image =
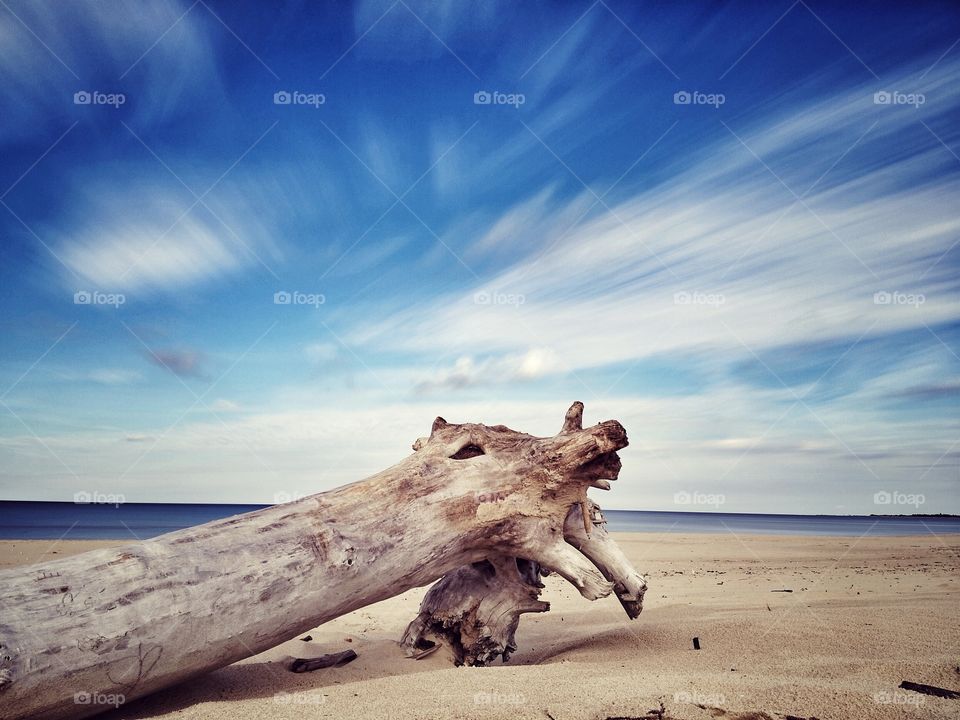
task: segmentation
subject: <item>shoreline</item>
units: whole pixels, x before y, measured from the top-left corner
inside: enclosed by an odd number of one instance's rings
[[[608,532],[632,532],[713,535],[732,533],[741,536],[860,537],[892,537],[923,536],[929,533],[939,536],[960,535],[960,519],[945,514],[883,515],[809,515],[672,511],[629,511],[605,509]],[[130,538],[145,540],[167,533],[259,510],[269,506],[198,504],[154,504],[126,503],[118,505],[0,501],[0,540],[57,540],[67,536],[73,540],[106,540],[125,541]]]
[[[853,518],[929,518],[960,519],[960,513],[797,513],[765,511],[751,511],[689,510],[645,508],[624,508],[604,506],[604,512],[634,513],[721,515],[775,517],[855,519]],[[79,501],[74,499],[54,500],[33,500],[13,498],[0,498],[0,506],[6,503],[72,506],[152,506],[175,507],[219,507],[242,508],[244,512],[257,510],[275,505],[275,502],[260,503],[248,502],[182,502],[127,500],[125,496],[116,496],[122,499],[115,503],[108,501]]]
[[[824,539],[839,540],[876,540],[919,539],[943,536],[960,540],[960,532],[946,531],[940,533],[932,532],[920,532],[892,535],[855,535],[807,533],[767,533],[726,531],[722,532],[698,531],[660,531],[608,530],[609,534],[621,539],[634,536],[645,537],[650,536],[680,538],[697,538],[703,540],[713,537],[719,538],[736,537],[769,540],[799,539],[810,540]],[[0,537],[0,543],[96,543],[98,547],[125,544],[132,542],[156,540],[161,534],[139,539],[132,534],[128,537],[98,537],[70,538],[53,536],[40,538],[18,538]]]

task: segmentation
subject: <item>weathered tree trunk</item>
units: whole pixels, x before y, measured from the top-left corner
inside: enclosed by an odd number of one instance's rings
[[[418,616],[409,624],[400,642],[408,657],[415,657],[441,640],[450,645],[456,664],[485,665],[500,656],[505,663],[516,649],[515,633],[522,613],[549,611],[549,604],[538,600],[543,585],[539,580],[540,574],[548,574],[549,570],[532,561],[509,557],[490,558],[486,561],[462,567],[448,573],[430,588],[421,604]],[[564,524],[564,540],[579,550],[615,585],[613,589],[629,617],[634,620],[641,613],[646,581],[632,567],[605,529],[605,521],[598,505],[589,500],[571,507]],[[583,509],[588,513],[584,522]]]
[[[559,572],[590,600],[609,594],[615,586],[584,555],[564,540],[564,522],[571,507],[586,501],[586,489],[614,478],[620,465],[615,452],[628,444],[621,424],[611,420],[583,430],[580,426],[582,404],[575,402],[559,435],[540,439],[501,426],[453,425],[437,417],[429,437],[416,441],[417,451],[396,465],[361,482],[297,501],[171,533],[151,540],[0,572],[0,709],[4,718],[81,718],[260,652],[340,615],[428,583],[462,566],[500,557],[523,557]]]

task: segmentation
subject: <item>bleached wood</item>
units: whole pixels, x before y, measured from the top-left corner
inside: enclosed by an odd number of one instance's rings
[[[414,454],[368,479],[298,501],[220,520],[144,541],[0,572],[0,715],[5,718],[82,718],[111,708],[105,704],[76,704],[75,693],[132,699],[261,652],[340,615],[431,582],[454,569],[493,557],[524,557],[558,571],[591,600],[609,594],[614,586],[585,556],[564,540],[564,522],[571,508],[585,500],[586,488],[615,477],[620,464],[615,451],[628,445],[625,431],[617,421],[607,421],[583,430],[565,421],[563,433],[540,439],[499,425],[451,424],[438,417],[429,438],[418,440]],[[573,406],[567,416],[583,414]]]

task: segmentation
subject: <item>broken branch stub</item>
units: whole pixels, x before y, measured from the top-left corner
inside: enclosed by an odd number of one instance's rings
[[[586,501],[587,488],[615,478],[620,464],[615,452],[628,444],[624,427],[612,419],[583,430],[577,403],[568,411],[561,434],[541,439],[499,425],[451,424],[439,417],[417,451],[395,465],[360,482],[292,502],[182,530],[144,541],[0,571],[0,704],[5,718],[82,718],[108,709],[105,705],[76,703],[76,696],[111,695],[128,701],[263,651],[343,614],[429,583],[457,569],[484,561],[510,567],[496,558],[523,558],[556,571],[592,600],[609,594],[619,582],[565,540],[565,522],[572,507]],[[537,601],[515,588],[515,608],[544,609]],[[508,621],[500,633],[506,644],[512,634]]]
[[[606,521],[598,504],[588,499],[586,503],[571,508],[564,525],[564,534],[566,541],[576,548],[595,565],[608,580],[614,583],[613,591],[630,619],[636,619],[642,611],[642,605],[647,586],[646,579],[632,567],[631,563],[606,530]],[[587,520],[592,528],[588,535],[584,530],[581,514],[585,506],[588,510]]]

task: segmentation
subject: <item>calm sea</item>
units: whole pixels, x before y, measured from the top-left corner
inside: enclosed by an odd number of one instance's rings
[[[266,507],[261,505],[125,503],[118,506],[102,504],[78,504],[63,502],[0,501],[0,539],[143,539],[217,519]],[[960,533],[960,517],[805,516],[801,515],[632,511],[605,510],[610,531],[670,532],[678,534],[707,533],[848,536],[880,536]]]

